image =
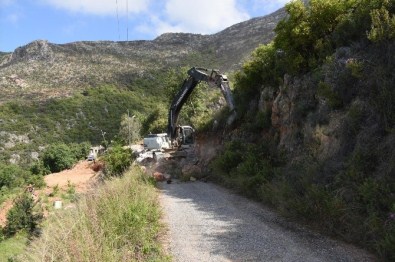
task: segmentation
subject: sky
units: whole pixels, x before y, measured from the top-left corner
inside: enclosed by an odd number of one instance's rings
[[[80,41],[91,41],[106,40],[115,41],[152,40],[163,33],[172,32],[180,32],[204,34],[212,34],[220,31],[232,25],[252,18],[269,14],[284,6],[290,0],[0,0],[0,51],[10,52],[19,47],[39,39],[59,44]]]

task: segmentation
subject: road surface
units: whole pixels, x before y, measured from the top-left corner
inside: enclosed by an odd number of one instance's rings
[[[159,187],[161,192],[160,199],[164,214],[164,222],[168,225],[167,244],[169,252],[173,257],[174,261],[257,261],[346,261],[375,261],[374,257],[364,251],[338,241],[327,238],[285,220],[260,204],[234,194],[227,190],[214,184],[196,181],[198,182],[173,182],[172,184],[160,183]]]

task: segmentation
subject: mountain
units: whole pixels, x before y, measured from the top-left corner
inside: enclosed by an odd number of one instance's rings
[[[89,42],[84,41],[64,44],[54,44],[44,40],[38,40],[18,48],[12,53],[0,53],[0,86],[3,95],[0,102],[4,102],[16,98],[39,100],[56,97],[69,96],[79,90],[108,84],[120,87],[129,87],[140,79],[149,79],[154,77],[157,72],[170,67],[179,66],[197,66],[220,69],[224,73],[240,68],[242,61],[246,59],[258,45],[268,43],[274,36],[273,29],[280,20],[285,17],[285,9],[280,9],[272,14],[252,19],[232,26],[212,35],[206,35],[183,33],[166,33],[149,42],[145,40],[122,42],[101,41]]]

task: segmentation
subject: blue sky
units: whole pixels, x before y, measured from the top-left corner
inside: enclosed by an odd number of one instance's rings
[[[285,5],[290,0],[142,0],[0,0],[0,51],[12,51],[16,48],[38,39],[44,39],[54,43],[65,43],[85,40],[89,41],[104,40],[118,41],[135,40],[150,40],[166,32],[184,32],[206,34],[216,33],[234,24],[251,18],[268,14]]]

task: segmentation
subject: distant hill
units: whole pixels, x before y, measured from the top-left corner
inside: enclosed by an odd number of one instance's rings
[[[274,36],[273,30],[277,24],[285,15],[285,9],[280,9],[272,14],[242,22],[211,35],[206,35],[182,33],[166,33],[151,41],[136,41],[120,42],[102,41],[88,42],[84,41],[64,44],[54,44],[44,40],[38,40],[18,48],[12,53],[0,53],[0,86],[2,93],[1,102],[15,99],[44,100],[55,97],[69,96],[78,90],[105,85],[113,85],[119,87],[127,87],[134,86],[141,79],[148,81],[160,71],[167,68],[177,66],[198,66],[210,68],[216,68],[227,73],[239,68],[243,62],[258,45],[268,43]]]

